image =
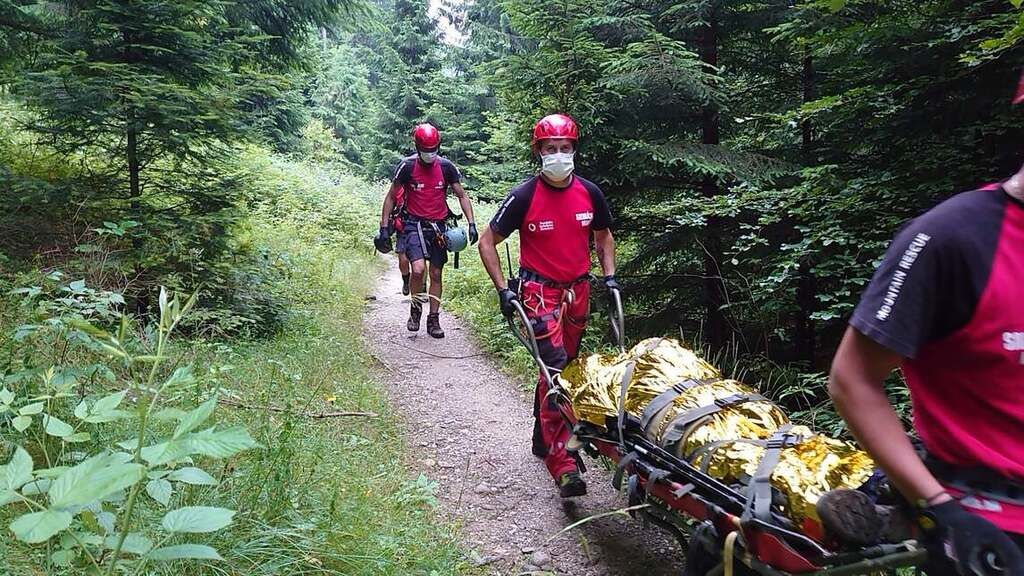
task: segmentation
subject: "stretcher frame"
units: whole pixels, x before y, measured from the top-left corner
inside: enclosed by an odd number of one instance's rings
[[[722,554],[715,566],[705,574],[686,572],[689,576],[731,576],[740,565],[750,572],[766,576],[855,576],[922,566],[927,560],[927,551],[915,540],[869,546],[853,551],[830,550],[821,542],[788,527],[789,521],[773,512],[772,522],[744,517],[745,495],[663,449],[646,437],[638,419],[628,414],[619,419],[610,419],[603,428],[578,420],[557,379],[557,372],[542,361],[536,336],[525,310],[518,301],[513,301],[514,314],[506,317],[509,328],[531,355],[573,434],[570,443],[576,451],[584,451],[594,457],[605,456],[617,467],[615,484],[626,475],[632,515],[671,533],[686,551],[693,529],[700,524],[712,526],[721,537]],[[625,324],[620,290],[610,288],[610,319],[612,335],[619,350],[625,352]]]

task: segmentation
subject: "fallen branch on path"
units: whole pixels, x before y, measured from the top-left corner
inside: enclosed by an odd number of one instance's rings
[[[378,414],[370,412],[339,411],[331,412],[312,412],[296,411],[270,405],[266,406],[262,406],[243,403],[224,398],[219,398],[218,403],[234,407],[253,410],[268,410],[273,412],[286,413],[313,419],[317,419],[339,417],[369,417],[373,418],[378,417]]]

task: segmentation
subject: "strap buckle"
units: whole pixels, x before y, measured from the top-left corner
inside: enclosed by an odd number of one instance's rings
[[[734,394],[729,396],[715,399],[714,404],[720,408],[725,408],[731,406],[735,404],[742,399],[743,399],[747,396],[739,394]]]
[[[780,435],[774,435],[769,438],[766,443],[766,449],[771,450],[779,450],[799,444],[803,439],[803,437],[797,434],[787,432]]]

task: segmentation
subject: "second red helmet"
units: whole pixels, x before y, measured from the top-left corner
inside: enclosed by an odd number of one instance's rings
[[[417,149],[422,150],[432,150],[438,148],[441,140],[440,134],[436,127],[428,123],[424,123],[416,126],[413,132],[414,141]]]
[[[578,142],[578,129],[576,124],[572,118],[567,115],[561,114],[553,114],[544,117],[536,123],[534,128],[531,142],[531,146],[535,149],[540,141],[546,139],[563,138]]]

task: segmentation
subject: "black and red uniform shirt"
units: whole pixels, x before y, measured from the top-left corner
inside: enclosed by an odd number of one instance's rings
[[[612,224],[612,218],[603,193],[597,185],[578,176],[574,176],[566,188],[555,188],[538,177],[533,177],[514,188],[502,203],[490,224],[493,231],[506,238],[518,229],[520,236],[520,267],[556,282],[571,282],[587,274],[590,268],[590,240],[592,231],[608,229]]]
[[[430,220],[442,220],[447,217],[449,208],[446,201],[447,191],[451,185],[460,182],[461,176],[456,166],[447,159],[439,157],[431,164],[421,162],[417,154],[403,159],[396,170],[394,181],[402,186],[407,213],[413,217]]]
[[[1024,205],[996,184],[957,195],[912,221],[897,235],[853,315],[851,325],[867,337],[904,357],[902,366],[911,394],[915,427],[929,452],[950,464],[991,469],[1008,478],[1024,482],[1024,262]],[[970,497],[962,502],[1006,531],[1024,533],[1024,507]]]

